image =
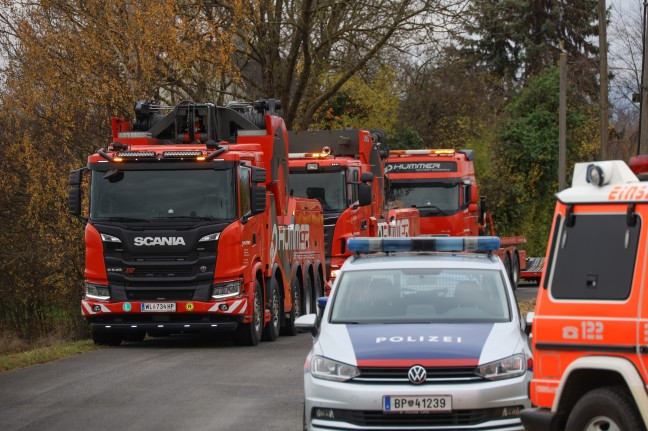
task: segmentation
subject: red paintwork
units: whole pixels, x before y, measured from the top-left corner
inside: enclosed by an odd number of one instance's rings
[[[354,254],[346,249],[346,243],[349,238],[358,237],[370,237],[387,236],[391,237],[416,236],[420,234],[419,210],[410,208],[385,210],[384,179],[384,165],[382,159],[378,156],[374,141],[369,131],[363,130],[358,130],[358,138],[359,152],[354,157],[331,154],[326,156],[291,158],[289,162],[290,168],[301,168],[305,169],[307,164],[317,162],[320,167],[325,167],[338,165],[348,173],[351,168],[358,168],[360,177],[365,172],[376,172],[375,165],[372,170],[371,160],[373,156],[379,165],[378,170],[381,174],[375,177],[372,186],[372,205],[361,207],[353,205],[345,209],[337,220],[332,237],[331,253],[327,257],[330,271],[339,270],[347,258]],[[328,296],[335,277],[329,276],[325,291]]]
[[[279,279],[286,313],[292,309],[291,283],[294,277],[307,277],[310,270],[316,278],[318,273],[326,274],[324,248],[323,226],[321,205],[315,200],[292,198],[286,192],[286,185],[283,180],[288,173],[280,171],[279,180],[273,182],[270,176],[270,166],[273,158],[283,157],[273,154],[275,135],[283,135],[286,155],[288,151],[287,135],[284,121],[278,117],[266,115],[266,129],[253,136],[239,137],[237,143],[220,143],[229,146],[229,150],[219,155],[217,160],[244,161],[247,165],[264,168],[268,171],[266,200],[267,204],[265,213],[251,216],[245,225],[239,220],[234,221],[222,231],[218,243],[218,257],[214,274],[214,283],[243,278],[244,289],[239,296],[223,300],[197,301],[176,301],[177,314],[190,313],[216,313],[245,316],[243,322],[251,322],[255,280],[260,274],[265,284],[273,277]],[[144,137],[119,137],[119,133],[132,130],[130,121],[120,118],[113,118],[113,141],[128,145],[130,151],[153,151],[161,155],[162,151],[201,151],[205,157],[213,151],[202,144],[163,145],[156,139]],[[108,285],[101,236],[89,222],[86,226],[86,282]],[[82,302],[82,311],[85,316],[94,316],[105,313],[125,313],[124,302],[101,302],[85,298]],[[290,231],[295,231],[291,226],[300,226],[299,241],[278,241]],[[131,308],[129,314],[139,314],[140,301],[129,301]],[[88,164],[106,160],[96,152],[88,157]],[[115,158],[117,154],[110,146],[106,154]],[[228,305],[228,311],[220,311],[218,306],[224,303]],[[101,312],[93,311],[93,306],[100,306]],[[264,323],[268,323],[269,315],[266,311]],[[210,161],[195,161],[195,163],[210,163]]]

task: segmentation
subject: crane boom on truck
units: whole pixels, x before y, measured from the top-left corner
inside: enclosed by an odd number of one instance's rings
[[[353,254],[346,246],[347,240],[352,237],[403,236],[416,236],[420,233],[418,211],[413,208],[384,210],[384,176],[383,151],[379,148],[380,133],[359,129],[296,132],[289,131],[291,195],[318,199],[322,203],[324,214],[325,244],[327,266],[330,270],[326,292],[328,294],[339,269],[347,258]]]
[[[147,333],[154,336],[173,333],[233,331],[236,344],[256,345],[260,339],[272,341],[281,333],[296,335],[295,318],[315,307],[313,287],[324,283],[325,265],[322,209],[318,200],[290,197],[287,160],[288,138],[283,118],[273,115],[274,102],[259,101],[242,108],[219,107],[211,103],[182,103],[170,109],[148,102],[138,102],[135,107],[135,121],[113,117],[113,141],[107,150],[101,149],[89,156],[87,166],[70,172],[69,211],[85,222],[86,263],[85,268],[85,295],[81,303],[82,313],[89,322],[95,343],[117,345],[123,341],[141,341]],[[82,184],[85,178],[89,185],[88,207],[82,207]]]
[[[394,150],[390,152],[385,164],[385,172],[388,179],[388,200],[391,207],[414,207],[419,210],[421,221],[421,234],[426,235],[461,236],[496,235],[491,213],[487,209],[485,199],[479,197],[478,188],[474,167],[475,150],[433,149],[421,149],[419,150]],[[501,258],[504,263],[513,287],[517,287],[520,278],[539,280],[542,273],[543,258],[527,258],[525,251],[517,247],[527,241],[522,235],[511,237],[501,237],[502,248],[494,252]]]

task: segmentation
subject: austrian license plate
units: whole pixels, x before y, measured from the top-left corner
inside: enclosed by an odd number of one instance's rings
[[[141,303],[141,312],[176,312],[176,303],[158,302],[156,303]]]
[[[418,396],[383,396],[383,411],[387,413],[414,412],[418,413],[439,412],[450,412],[452,409],[452,397],[449,395],[422,395]]]

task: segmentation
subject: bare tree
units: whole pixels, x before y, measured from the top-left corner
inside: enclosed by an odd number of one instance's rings
[[[282,100],[286,124],[303,129],[307,128],[316,112],[352,77],[360,71],[369,67],[388,46],[401,50],[422,41],[416,37],[428,34],[431,28],[444,26],[457,13],[464,0],[371,0],[353,1],[331,0],[261,0],[248,3],[249,32],[240,34],[240,44],[237,59],[242,71],[244,84],[253,97],[274,97]]]

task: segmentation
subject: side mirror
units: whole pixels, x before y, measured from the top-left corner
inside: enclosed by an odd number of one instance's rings
[[[252,215],[260,214],[266,211],[266,186],[250,186],[250,211]]]
[[[82,216],[82,210],[81,206],[82,198],[81,185],[82,187],[83,173],[88,170],[86,167],[70,171],[69,174],[68,184],[71,186],[68,190],[68,205],[69,213],[75,216],[80,217]]]
[[[264,183],[267,181],[267,177],[266,170],[262,168],[256,167],[252,167],[251,170],[251,179],[252,183]]]
[[[363,183],[358,185],[358,198],[359,206],[369,206],[372,202],[372,186],[369,184]]]
[[[534,318],[534,313],[533,311],[526,313],[526,325],[524,331],[527,335],[530,335],[532,331],[532,325]]]
[[[69,213],[80,218],[81,214],[81,192],[80,185],[76,187],[68,189],[68,205]]]
[[[373,173],[369,172],[365,172],[363,173],[362,173],[360,178],[360,182],[365,183],[369,183],[373,182],[374,178],[374,177]]]
[[[468,206],[468,211],[472,213],[474,213],[478,212],[479,208],[477,204],[475,203],[470,203]]]
[[[314,336],[316,336],[318,332],[317,325],[317,314],[308,314],[304,315],[298,317],[295,321],[295,326],[299,332],[310,332]]]
[[[327,297],[319,297],[317,300],[317,307],[322,310],[325,308],[329,298]]]

